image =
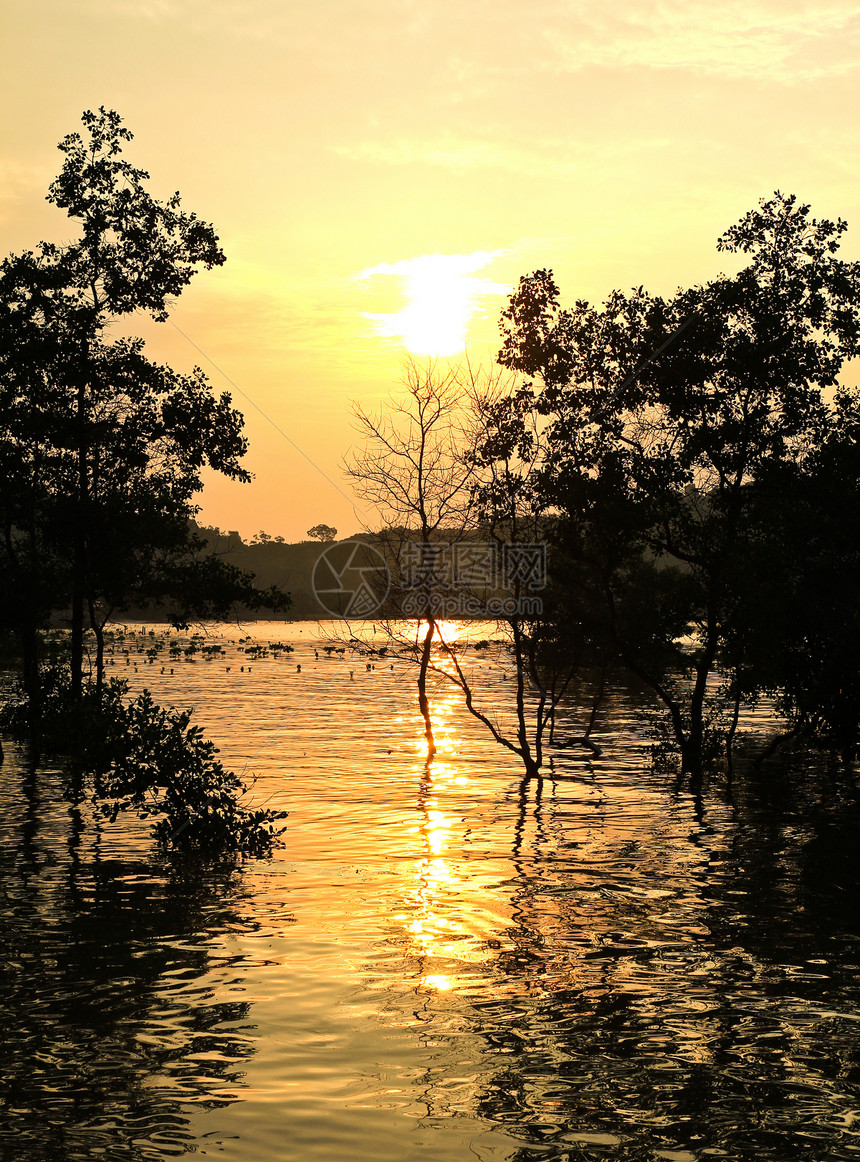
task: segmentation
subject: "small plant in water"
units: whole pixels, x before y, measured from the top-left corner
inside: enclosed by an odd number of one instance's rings
[[[263,808],[251,809],[241,803],[249,788],[236,774],[222,767],[215,744],[204,738],[201,727],[192,724],[190,712],[158,707],[147,690],[128,702],[126,682],[112,679],[99,693],[94,685],[85,688],[79,700],[71,700],[68,672],[57,668],[46,674],[42,703],[42,740],[46,749],[67,757],[71,795],[89,794],[98,813],[112,821],[123,811],[130,810],[155,821],[154,836],[164,850],[194,850],[208,854],[267,855],[278,843],[284,828],[277,825],[287,813]],[[0,728],[23,735],[31,728],[24,699],[7,702]]]

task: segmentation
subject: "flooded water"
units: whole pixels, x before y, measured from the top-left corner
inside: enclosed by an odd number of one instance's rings
[[[0,773],[2,850],[0,1158],[18,1160],[161,1159],[190,1153],[227,1160],[488,1160],[563,1159],[818,1161],[860,1158],[860,945],[857,801],[851,789],[820,760],[782,761],[755,778],[740,774],[733,798],[717,787],[701,805],[650,769],[646,707],[632,691],[616,690],[596,732],[601,758],[558,749],[541,793],[521,794],[519,766],[461,709],[456,690],[440,680],[433,700],[440,754],[428,768],[409,664],[325,651],[313,625],[255,625],[246,630],[257,642],[288,641],[295,650],[251,654],[236,630],[209,629],[206,641],[224,652],[145,656],[154,639],[135,635],[116,643],[110,670],[166,703],[192,707],[226,764],[253,782],[248,801],[290,811],[284,846],[271,860],[206,869],[171,865],[153,852],[145,825],[129,820],[99,825],[86,805],[64,801],[57,769],[31,770],[13,749]],[[511,682],[483,652],[463,653],[487,706],[509,706]]]

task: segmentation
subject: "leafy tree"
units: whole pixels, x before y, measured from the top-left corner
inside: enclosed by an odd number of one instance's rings
[[[238,481],[251,478],[239,462],[246,449],[241,417],[225,393],[216,398],[200,369],[185,377],[146,359],[140,340],[107,340],[107,329],[119,318],[141,309],[164,321],[170,300],[182,291],[198,268],[218,266],[225,260],[212,227],[181,208],[178,193],[161,203],[146,190],[147,173],[122,158],[123,145],[132,139],[117,113],[103,109],[83,114],[84,135],[72,133],[59,144],[65,161],[47,199],[80,223],[80,236],[62,247],[47,243],[0,263],[0,412],[4,421],[0,456],[5,472],[1,501],[7,606],[24,642],[25,676],[35,697],[37,630],[54,610],[70,605],[72,696],[81,694],[86,615],[98,626],[97,609],[125,603],[162,589],[169,573],[156,577],[155,563],[193,558],[195,546],[187,521],[198,511],[192,502],[206,465]]]
[[[499,361],[527,376],[523,390],[545,427],[548,450],[541,475],[545,502],[560,514],[559,541],[573,568],[576,602],[591,610],[603,633],[603,646],[652,688],[665,705],[684,768],[698,778],[711,741],[725,735],[719,716],[737,693],[730,683],[715,698],[712,678],[721,659],[742,670],[744,660],[737,628],[745,622],[745,571],[766,514],[789,466],[804,472],[835,413],[829,395],[846,360],[857,354],[860,331],[860,264],[836,257],[846,223],[812,219],[809,207],[777,192],[723,235],[717,248],[749,257],[744,270],[663,299],[638,288],[628,295],[615,291],[601,310],[581,301],[565,309],[549,270],[522,279],[503,318],[504,344]]]
[[[860,733],[860,499],[860,401],[856,393],[839,390],[832,404],[829,427],[801,465],[787,464],[762,513],[747,565],[739,580],[745,585],[742,608],[725,651],[730,664],[738,662],[738,694],[751,698],[762,690],[775,695],[790,724],[786,736],[827,742],[838,749],[847,763],[854,760]],[[769,750],[783,741],[777,737]]]
[[[129,702],[127,684],[114,678],[99,693],[93,684],[86,686],[81,696],[72,698],[67,667],[53,667],[46,676],[44,710],[46,719],[45,742],[50,750],[64,755],[73,796],[88,794],[101,815],[113,822],[121,812],[130,810],[154,822],[153,835],[164,850],[201,852],[212,856],[267,856],[278,844],[285,812],[244,804],[250,788],[217,760],[217,749],[192,722],[189,711],[166,710],[156,705],[147,690]],[[0,713],[0,726],[16,734],[27,728],[31,708],[28,701],[18,702],[13,694]]]
[[[322,543],[328,543],[332,542],[336,539],[337,529],[326,524],[321,523],[314,526],[306,532],[308,537],[314,540],[318,540]]]

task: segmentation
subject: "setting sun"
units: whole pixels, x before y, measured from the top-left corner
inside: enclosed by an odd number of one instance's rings
[[[509,292],[509,286],[471,276],[488,265],[499,256],[498,252],[477,251],[469,255],[451,254],[425,255],[391,264],[385,263],[363,270],[356,279],[362,282],[381,276],[396,276],[403,280],[403,292],[407,300],[404,308],[392,313],[365,313],[365,317],[375,324],[380,335],[399,339],[414,355],[447,356],[462,352],[466,344],[466,333],[471,318],[480,308],[484,296],[503,296]]]

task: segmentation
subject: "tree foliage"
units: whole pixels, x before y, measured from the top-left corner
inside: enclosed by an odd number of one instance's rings
[[[205,467],[242,482],[251,478],[240,462],[246,450],[242,419],[226,394],[216,395],[199,368],[184,376],[145,357],[142,340],[110,337],[110,327],[141,309],[160,321],[198,269],[220,266],[225,260],[212,226],[182,209],[178,193],[160,202],[145,188],[149,175],[122,156],[132,137],[116,112],[104,109],[83,114],[84,133],[71,133],[60,144],[64,164],[47,198],[79,225],[79,236],[62,246],[44,243],[0,263],[0,526],[6,619],[21,636],[26,681],[35,698],[38,692],[38,631],[56,611],[71,610],[71,689],[80,694],[83,676],[83,634],[88,619],[97,634],[113,608],[179,596],[180,607],[222,608],[232,596],[249,602],[252,580],[217,562],[202,563],[190,520],[198,510],[194,502]]]
[[[521,280],[503,317],[502,364],[524,374],[524,385],[507,406],[508,444],[524,439],[525,417],[534,411],[544,427],[546,454],[531,483],[547,511],[558,514],[556,573],[568,602],[599,629],[600,648],[647,683],[664,702],[685,769],[699,772],[711,742],[732,733],[724,715],[765,683],[762,662],[749,649],[765,611],[756,603],[757,582],[768,580],[764,545],[776,535],[775,511],[788,486],[802,491],[811,515],[815,490],[822,486],[822,448],[839,457],[853,446],[858,398],[848,390],[832,395],[846,361],[857,355],[860,332],[860,264],[837,257],[845,222],[814,219],[808,206],[778,192],[722,235],[717,248],[749,260],[741,272],[662,298],[638,288],[628,294],[614,292],[601,309],[582,301],[563,308],[552,273],[543,269]],[[779,588],[785,594],[794,577],[807,603],[813,598],[813,575],[794,567]],[[721,664],[734,675],[715,695],[714,673]],[[750,562],[758,561],[764,573],[751,585]],[[784,528],[783,556],[791,556],[789,529]],[[840,538],[825,541],[825,559]],[[819,651],[833,647],[833,640],[816,644]]]
[[[63,756],[74,797],[88,796],[98,814],[112,822],[127,810],[153,822],[153,836],[164,851],[196,852],[211,856],[266,856],[278,845],[284,811],[246,805],[249,787],[217,759],[217,747],[204,737],[202,728],[192,723],[190,712],[161,708],[147,690],[129,701],[127,684],[114,678],[100,692],[90,683],[79,697],[72,697],[70,676],[65,666],[55,666],[43,675],[44,689],[42,707],[46,722],[44,742],[48,749]],[[10,700],[2,711],[2,727],[15,733],[26,733],[31,708],[28,699]]]
[[[323,523],[320,523],[307,530],[308,537],[323,543],[332,543],[336,538],[338,530],[334,527]]]

